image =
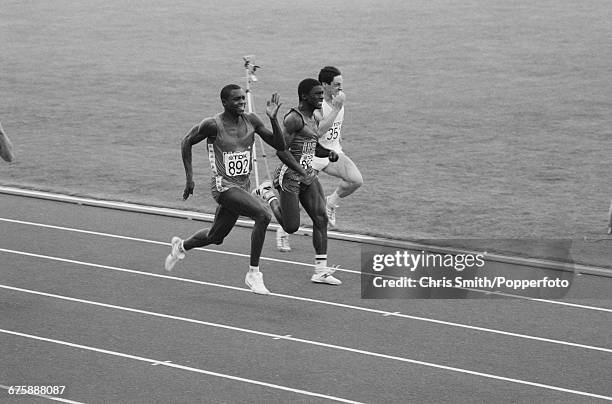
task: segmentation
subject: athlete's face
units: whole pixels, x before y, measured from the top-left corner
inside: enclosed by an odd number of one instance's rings
[[[246,102],[246,92],[242,89],[235,89],[230,92],[228,97],[224,100],[222,100],[222,104],[227,112],[237,115],[241,115],[245,112]]]
[[[327,84],[328,83],[323,83],[324,90],[326,95],[335,96],[341,91],[343,90],[342,86],[343,84],[343,80],[341,75],[339,75],[334,77],[331,83]]]
[[[307,95],[305,99],[314,109],[318,109],[322,108],[322,104],[324,97],[324,90],[322,85],[318,85],[313,87]]]

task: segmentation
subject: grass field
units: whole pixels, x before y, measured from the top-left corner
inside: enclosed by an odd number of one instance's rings
[[[179,150],[180,139],[191,126],[222,109],[217,94],[224,83],[243,82],[242,55],[253,54],[261,68],[254,91],[257,110],[263,111],[266,96],[278,90],[286,108],[296,103],[297,83],[328,63],[342,68],[348,98],[345,125],[345,149],[361,168],[366,184],[342,204],[339,214],[340,229],[401,238],[566,238],[575,240],[577,260],[609,266],[611,242],[581,244],[582,236],[601,237],[607,228],[607,212],[612,196],[612,46],[612,3],[606,0],[506,1],[497,0],[437,1],[327,1],[324,9],[311,3],[252,1],[82,1],[2,0],[0,30],[3,44],[0,71],[0,120],[16,147],[17,162],[0,168],[0,183],[121,200],[210,211],[215,207],[208,191],[209,170],[202,148],[196,159],[196,194],[192,201],[181,202],[184,175]],[[322,175],[325,188],[331,190],[335,182]]]

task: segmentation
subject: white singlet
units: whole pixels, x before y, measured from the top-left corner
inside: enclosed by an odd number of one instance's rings
[[[324,135],[319,138],[319,143],[324,147],[331,150],[338,152],[342,152],[341,139],[341,129],[343,121],[344,113],[344,105],[337,115],[331,127]],[[332,106],[324,100],[322,104],[322,110],[321,108],[322,116],[324,117],[328,116],[332,110]]]

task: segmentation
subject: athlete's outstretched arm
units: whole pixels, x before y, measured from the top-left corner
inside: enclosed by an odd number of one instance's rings
[[[13,149],[13,145],[0,124],[0,157],[4,160],[11,163],[14,159]]]
[[[284,150],[286,146],[282,130],[277,120],[277,114],[280,106],[278,93],[274,93],[271,98],[267,103],[266,113],[270,119],[272,130],[267,129],[257,115],[253,113],[248,116],[250,121],[254,127],[255,131],[264,141],[277,150]]]
[[[272,126],[272,131],[265,127],[263,123],[256,114],[249,114],[249,119],[256,133],[268,144],[278,150],[285,150],[287,147],[285,143],[285,139],[283,136],[283,131],[276,118],[279,109],[282,104],[278,102],[280,98],[277,93],[274,93],[267,104],[266,113],[270,119],[270,123]]]
[[[208,137],[212,137],[216,136],[217,132],[216,124],[213,118],[207,118],[199,124],[195,126],[186,134],[181,143],[181,154],[186,176],[186,184],[183,195],[183,199],[186,200],[193,192],[196,183],[193,180],[192,155],[192,146],[202,141]]]

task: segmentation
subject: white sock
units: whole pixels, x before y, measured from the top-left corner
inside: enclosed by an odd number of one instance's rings
[[[258,273],[259,271],[259,266],[249,266],[249,272],[252,273]]]
[[[315,271],[318,272],[325,270],[327,266],[327,254],[318,254],[316,255],[315,256]]]
[[[339,196],[337,192],[337,190],[335,190],[332,194],[328,196],[328,203],[333,206],[338,206],[341,198]]]

